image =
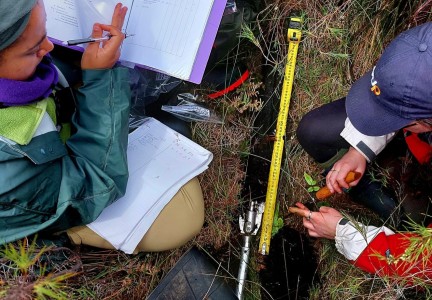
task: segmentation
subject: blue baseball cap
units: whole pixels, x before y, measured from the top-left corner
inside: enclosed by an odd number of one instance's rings
[[[353,84],[346,98],[346,109],[348,117],[356,129],[367,136],[381,136],[398,130],[416,120],[431,118],[432,114],[432,21],[413,28],[402,33],[395,38],[384,51],[373,70],[369,71]]]

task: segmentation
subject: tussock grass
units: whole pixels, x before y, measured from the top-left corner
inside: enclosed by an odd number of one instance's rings
[[[348,1],[266,1],[265,9],[259,14],[256,27],[260,29],[253,41],[254,45],[259,44],[258,48],[260,52],[266,51],[264,64],[270,64],[274,74],[282,74],[287,49],[284,22],[289,15],[296,11],[304,16],[304,34],[297,61],[296,73],[286,138],[286,159],[282,166],[279,193],[279,199],[285,214],[285,224],[304,231],[299,219],[288,214],[286,209],[298,201],[311,202],[311,196],[306,190],[302,172],[306,172],[323,183],[319,167],[301,150],[295,137],[295,129],[302,115],[316,107],[345,96],[352,82],[371,69],[386,45],[400,32],[425,21],[430,17],[431,1],[409,1],[403,3],[399,1]],[[413,290],[392,284],[393,279],[370,276],[354,268],[339,255],[332,243],[320,241],[315,245],[320,258],[319,270],[321,277],[327,279],[311,291],[311,299],[390,299],[424,297],[421,293],[417,296]],[[369,223],[380,224],[378,218],[362,207],[353,203],[345,196],[338,196],[329,200],[331,206],[354,216],[359,220]],[[274,91],[276,99],[280,97],[280,88]],[[381,169],[380,179],[385,181],[386,175]],[[423,243],[424,247],[430,248],[430,243]],[[425,287],[429,283],[423,282],[420,286]],[[397,188],[398,184],[392,183]]]
[[[68,286],[68,280],[78,275],[82,264],[78,255],[67,248],[61,247],[40,247],[36,245],[36,238],[31,241],[24,239],[15,243],[10,243],[4,246],[0,251],[0,298],[5,299],[59,299],[66,299],[73,289]]]

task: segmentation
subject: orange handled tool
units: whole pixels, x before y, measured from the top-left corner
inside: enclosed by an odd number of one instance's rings
[[[324,187],[317,191],[316,196],[316,197],[318,200],[322,200],[332,195],[332,194],[328,188],[327,186]],[[345,179],[346,182],[349,183],[353,182],[353,181],[357,180],[361,177],[361,173],[357,172],[350,171],[347,175]]]

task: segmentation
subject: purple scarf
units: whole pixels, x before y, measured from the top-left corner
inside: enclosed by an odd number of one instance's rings
[[[37,66],[35,74],[27,80],[21,81],[0,78],[0,106],[17,106],[29,104],[33,102],[39,101],[44,99],[50,95],[54,87],[58,81],[58,74],[56,69],[52,63],[50,58],[44,58],[38,66]]]

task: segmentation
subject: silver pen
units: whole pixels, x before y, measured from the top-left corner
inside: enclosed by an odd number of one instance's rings
[[[76,45],[89,43],[96,42],[100,42],[109,40],[112,36],[113,35],[108,35],[98,38],[92,38],[92,37],[80,39],[72,40],[70,40],[62,42],[62,45],[68,46],[72,46]],[[134,36],[134,34],[125,34],[125,38],[132,36]]]

